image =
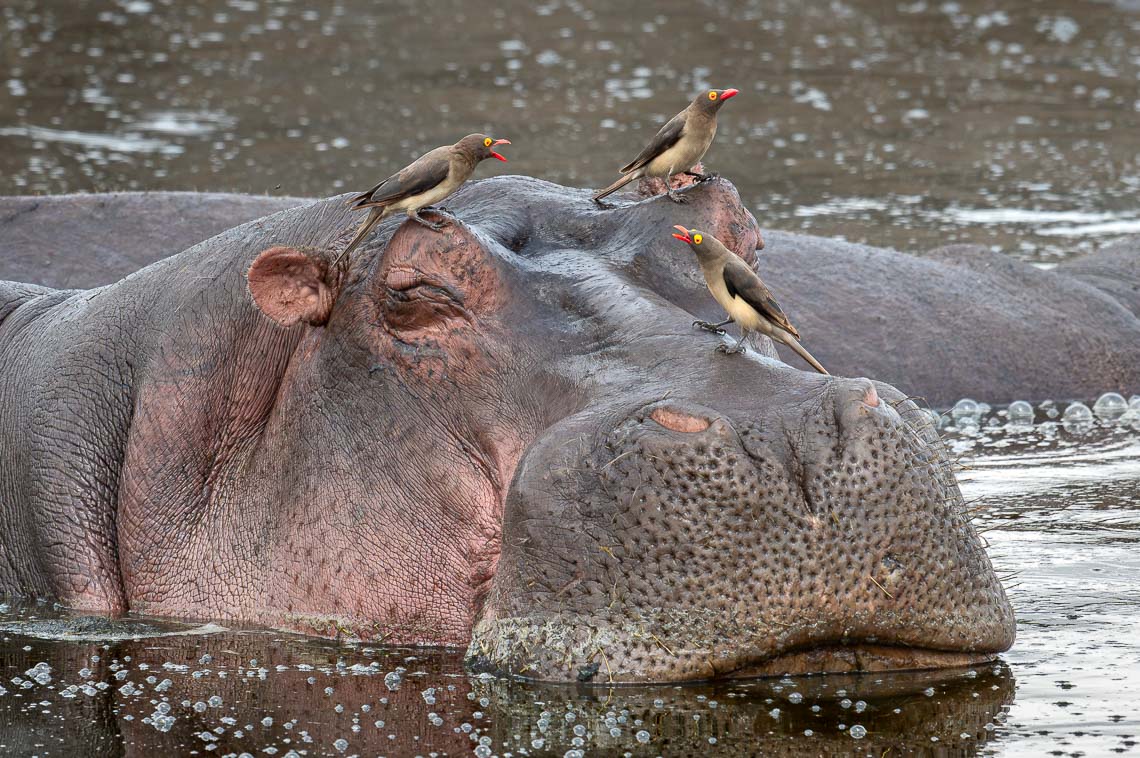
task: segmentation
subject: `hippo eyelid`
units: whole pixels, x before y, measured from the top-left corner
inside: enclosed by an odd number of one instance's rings
[[[420,288],[429,288],[459,303],[463,302],[463,294],[453,286],[435,277],[417,270],[401,269],[395,269],[389,272],[384,285],[393,292],[404,293]]]

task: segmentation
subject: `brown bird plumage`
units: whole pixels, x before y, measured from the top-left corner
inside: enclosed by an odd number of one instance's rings
[[[419,211],[445,199],[471,177],[478,163],[492,157],[505,162],[506,158],[495,151],[494,146],[511,143],[504,139],[496,139],[483,134],[470,134],[454,144],[433,149],[403,169],[366,191],[353,196],[347,203],[355,210],[371,209],[369,215],[359,227],[356,234],[334,262],[334,266],[353,251],[383,218],[403,210],[409,218],[435,230],[441,229],[444,224],[431,222],[419,215]]]
[[[721,334],[720,327],[735,321],[741,327],[741,337],[735,346],[727,349],[723,343],[716,349],[731,353],[744,352],[743,344],[749,332],[758,331],[789,347],[821,374],[829,373],[799,342],[799,334],[758,274],[714,236],[680,226],[675,226],[676,232],[672,236],[687,243],[696,255],[711,294],[729,315],[729,319],[718,324],[699,321],[694,324]]]
[[[708,90],[695,97],[690,105],[667,122],[637,157],[619,170],[624,176],[594,196],[594,201],[599,201],[631,182],[642,177],[660,177],[665,179],[668,196],[676,202],[684,202],[684,198],[674,193],[668,186],[668,178],[674,174],[687,172],[703,158],[715,136],[717,126],[716,115],[725,101],[738,94],[738,90],[732,88],[721,90]],[[702,175],[692,174],[701,179],[708,178]]]

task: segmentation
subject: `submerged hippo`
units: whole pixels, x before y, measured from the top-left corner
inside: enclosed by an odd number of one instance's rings
[[[805,372],[775,360],[770,347],[733,357],[713,353],[719,337],[691,328],[709,299],[687,249],[670,238],[674,223],[707,230],[751,263],[759,233],[732,186],[720,179],[692,188],[683,207],[661,198],[606,212],[594,208],[588,193],[514,176],[470,184],[448,202],[460,222],[439,232],[392,220],[378,227],[344,273],[329,266],[354,223],[338,198],[297,207],[226,232],[108,286],[80,292],[0,282],[0,588],[89,610],[237,621],[393,643],[467,645],[473,667],[551,680],[666,681],[771,673],[950,666],[991,658],[1014,641],[1014,614],[966,513],[947,458],[928,417],[890,385]]]

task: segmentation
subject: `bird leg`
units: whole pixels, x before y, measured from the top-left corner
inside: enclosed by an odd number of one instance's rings
[[[733,322],[731,317],[716,324],[701,320],[697,320],[693,322],[693,326],[717,334],[722,335],[726,334],[725,330],[720,327],[722,327]]]
[[[717,173],[702,173],[690,170],[683,172],[683,173],[696,179],[700,183],[714,180],[721,176]]]
[[[435,231],[440,231],[448,224],[454,223],[455,219],[450,215],[429,206],[428,208],[416,210],[409,214],[410,218],[423,225]],[[444,219],[441,223],[432,222],[420,216],[420,210],[430,210]]]
[[[742,331],[741,337],[733,347],[729,348],[723,342],[716,347],[715,351],[725,353],[726,355],[730,355],[744,353],[746,349],[743,344],[747,337],[747,332]]]

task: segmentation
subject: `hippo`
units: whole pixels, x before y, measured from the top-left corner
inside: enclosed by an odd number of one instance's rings
[[[977,534],[930,416],[894,387],[872,379],[820,375],[783,363],[764,340],[745,355],[717,355],[719,336],[693,329],[692,321],[714,309],[687,248],[670,237],[674,224],[706,230],[754,266],[761,233],[731,184],[719,178],[688,189],[684,206],[659,197],[605,211],[591,204],[589,193],[517,176],[470,183],[448,201],[458,222],[439,231],[387,219],[343,267],[330,266],[354,227],[341,197],[299,205],[223,232],[103,287],[72,291],[10,282],[0,283],[0,555],[0,589],[89,612],[138,614],[254,625],[389,644],[466,646],[470,669],[551,681],[666,682],[791,673],[937,668],[990,660],[1014,642],[1014,614]]]
[[[842,375],[868,375],[888,382],[920,402],[943,410],[965,396],[997,404],[1021,400],[1090,400],[1109,390],[1127,395],[1140,391],[1140,237],[1124,238],[1048,271],[980,246],[954,244],[912,255],[856,243],[767,229],[757,266],[821,363]],[[0,277],[58,288],[98,287],[237,225],[274,212],[314,202],[310,199],[206,193],[118,193],[114,194],[0,198]],[[720,318],[714,301],[706,295],[685,301],[696,319]],[[662,280],[657,286],[690,290],[693,266],[685,262],[674,272],[684,285]],[[640,194],[624,201],[650,198],[662,191],[661,180],[643,180]],[[792,363],[797,360],[785,347],[779,353]]]

